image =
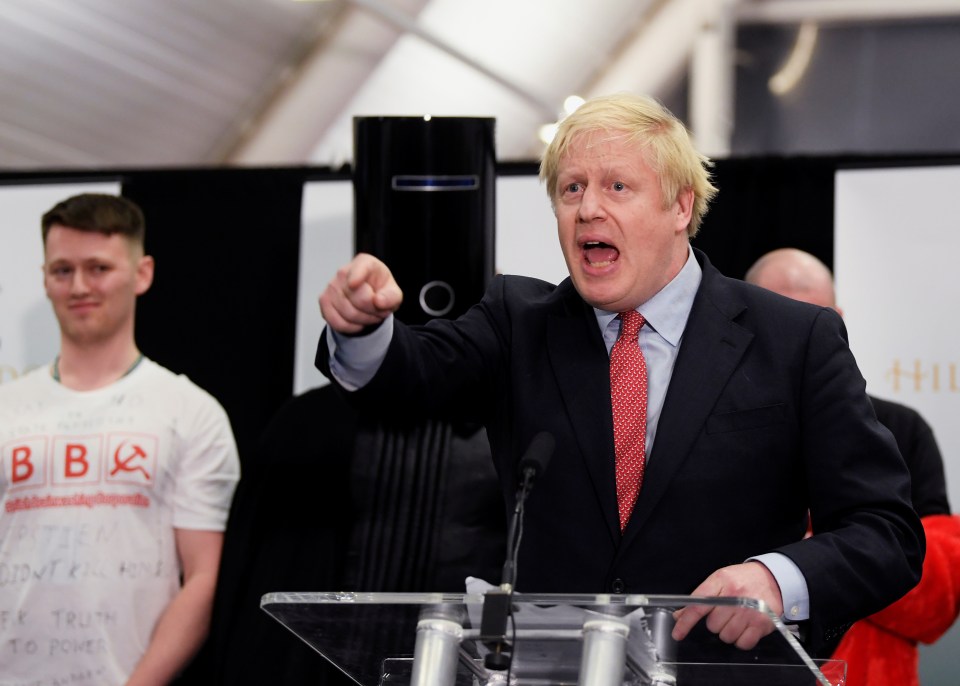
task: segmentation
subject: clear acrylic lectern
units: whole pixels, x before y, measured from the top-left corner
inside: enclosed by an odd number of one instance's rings
[[[524,686],[839,686],[844,683],[845,663],[812,660],[784,624],[759,601],[735,598],[696,598],[688,596],[512,594],[492,593],[270,593],[262,597],[261,607],[361,686],[480,686],[498,684]],[[775,628],[754,650],[744,651],[722,643],[706,631],[692,632],[685,641],[675,642],[670,636],[675,611],[688,606],[736,608],[743,614],[755,613]],[[513,611],[505,622],[507,606]]]

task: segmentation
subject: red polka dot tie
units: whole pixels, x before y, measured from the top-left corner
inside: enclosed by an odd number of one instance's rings
[[[645,464],[645,447],[647,396],[647,378],[646,365],[638,340],[638,334],[644,323],[644,318],[633,309],[619,314],[622,321],[621,334],[611,350],[610,367],[611,392],[614,432],[617,495],[621,530],[624,530],[629,519],[641,485]]]

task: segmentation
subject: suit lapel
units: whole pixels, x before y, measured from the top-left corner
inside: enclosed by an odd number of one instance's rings
[[[684,332],[680,349],[659,421],[653,451],[646,469],[640,495],[625,532],[623,547],[627,546],[646,522],[690,452],[714,406],[753,338],[752,334],[732,320],[745,308],[741,301],[725,287],[722,276],[703,257],[703,278]]]
[[[610,407],[609,364],[601,334],[592,309],[583,302],[571,287],[572,297],[567,298],[565,311],[550,316],[547,322],[547,350],[569,420],[590,475],[594,491],[601,505],[610,534],[616,539],[620,537],[616,506],[612,418]]]

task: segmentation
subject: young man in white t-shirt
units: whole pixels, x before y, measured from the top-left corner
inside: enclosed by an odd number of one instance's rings
[[[0,685],[53,686],[57,684],[140,685],[169,683],[193,657],[207,635],[228,509],[240,473],[236,446],[226,413],[212,395],[142,356],[134,340],[135,299],[153,283],[154,260],[144,253],[144,221],[140,209],[130,201],[113,195],[83,194],[62,201],[43,216],[44,285],[61,329],[60,353],[51,364],[0,386]]]

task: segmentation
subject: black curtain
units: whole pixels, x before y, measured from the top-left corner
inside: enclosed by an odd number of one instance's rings
[[[121,193],[141,205],[147,221],[146,249],[156,260],[155,284],[138,302],[136,338],[144,353],[165,367],[187,376],[218,399],[229,414],[242,459],[251,452],[268,420],[292,393],[293,379],[301,200],[304,173],[300,170],[239,170],[219,169],[145,172],[125,175]]]
[[[714,265],[727,276],[740,279],[756,259],[768,251],[782,247],[794,247],[810,252],[832,267],[833,259],[833,227],[834,177],[838,162],[832,158],[763,158],[718,160],[714,168],[714,183],[720,190],[692,244],[707,254]]]

